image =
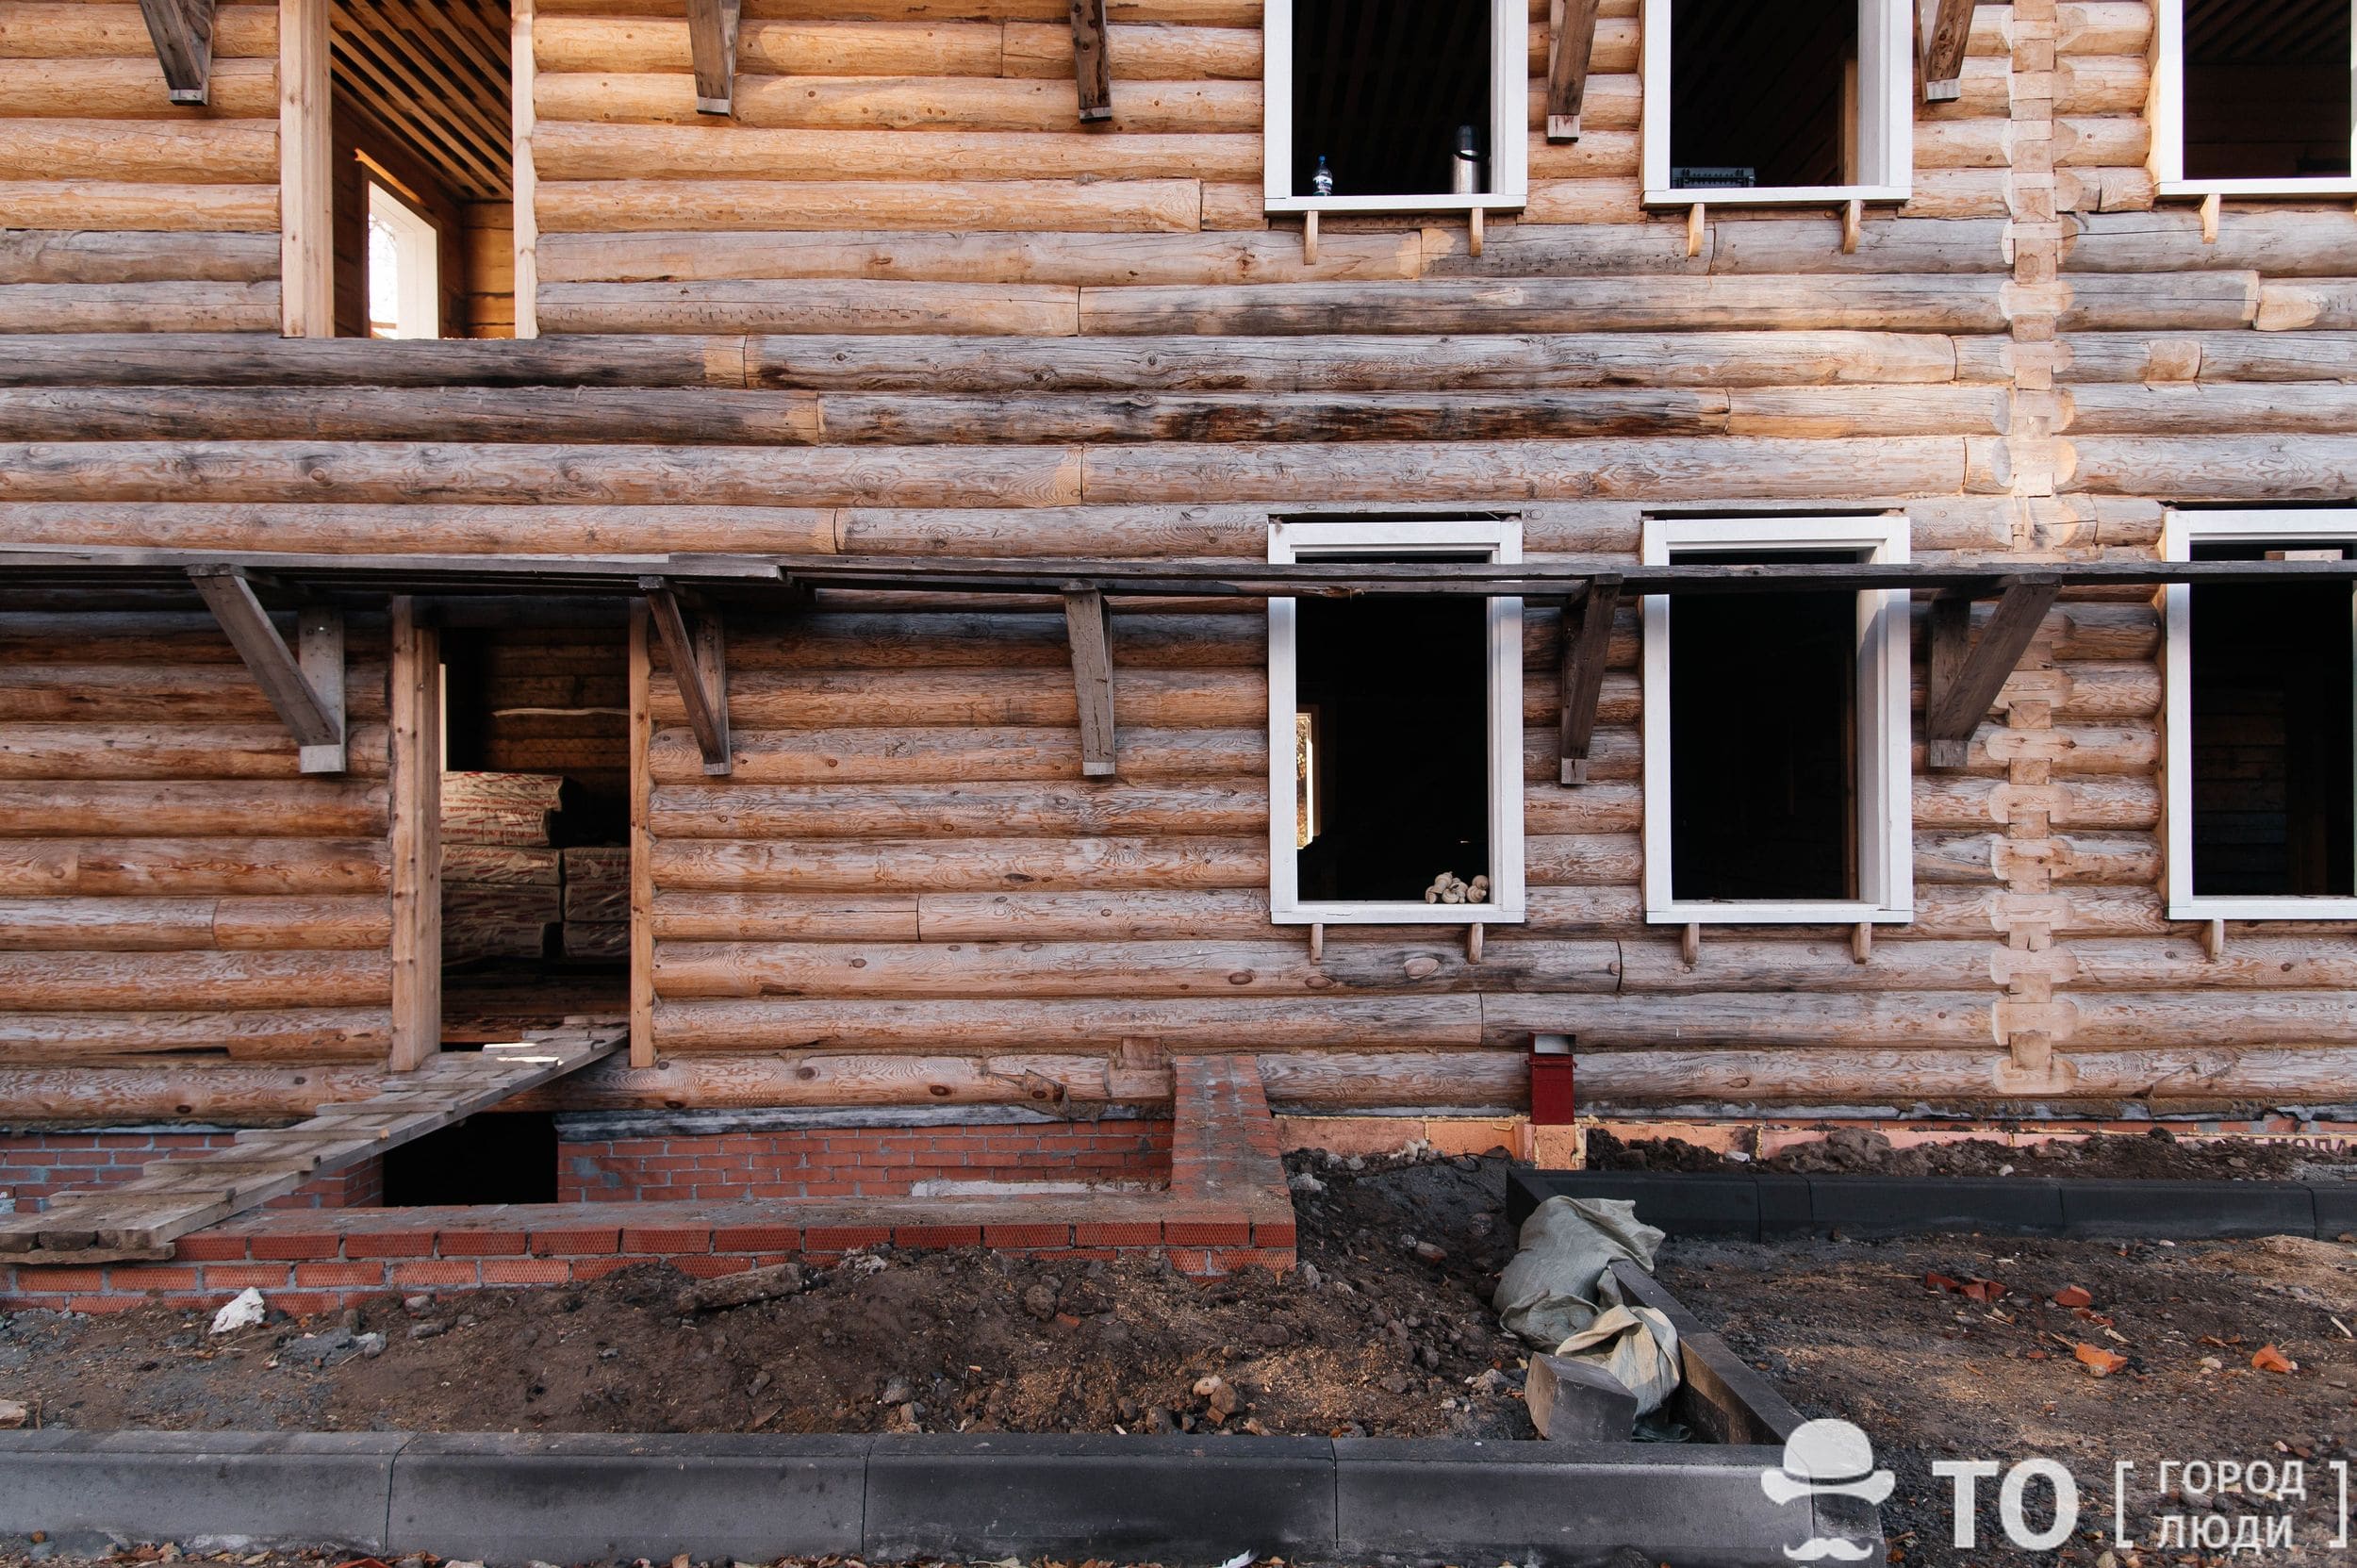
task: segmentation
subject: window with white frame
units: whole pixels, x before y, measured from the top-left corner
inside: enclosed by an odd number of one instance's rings
[[[426,338],[441,337],[439,260],[440,234],[435,223],[372,178],[367,182],[367,276],[371,337],[381,338]]]
[[[1908,596],[1905,591],[1796,588],[1646,596],[1643,602],[1644,875],[1647,918],[1655,923],[1901,922],[1912,917]],[[1646,565],[1905,562],[1909,550],[1904,518],[1647,520],[1641,542]]]
[[[2170,917],[2184,919],[2357,917],[2357,602],[2349,580],[2311,582],[2170,584],[2166,595],[2167,887]],[[2170,513],[2164,523],[2164,554],[2168,560],[2344,560],[2357,548],[2357,508]]]
[[[1278,923],[1481,923],[1519,921],[1524,916],[1521,600],[1436,594],[1435,596],[1270,599],[1271,916]],[[1520,523],[1512,519],[1285,520],[1271,524],[1270,561],[1520,561]],[[1457,903],[1426,897],[1446,880],[1464,884]]]
[[[2162,194],[2349,194],[2356,192],[2357,83],[2357,0],[2158,0],[2155,65],[2151,99],[2151,170]]]
[[[1789,203],[1851,199],[1900,201],[1911,193],[1913,18],[1909,0],[1643,0],[1642,164],[1646,202],[1659,204]]]
[[[1268,0],[1264,23],[1264,197],[1271,212],[1397,212],[1517,208],[1525,202],[1529,12],[1520,0]]]

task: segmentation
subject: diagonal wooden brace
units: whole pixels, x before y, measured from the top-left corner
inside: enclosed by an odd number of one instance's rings
[[[140,0],[140,8],[167,85],[169,100],[175,105],[202,106],[207,104],[215,7],[214,0]]]
[[[1069,0],[1080,120],[1084,123],[1110,121],[1113,116],[1106,0]]]
[[[341,773],[346,767],[343,623],[339,613],[325,605],[306,605],[299,614],[298,650],[289,648],[259,602],[243,568],[189,567],[190,579],[300,747],[299,770],[305,773]]]
[[[1559,676],[1560,722],[1560,783],[1566,786],[1584,784],[1613,621],[1624,583],[1616,573],[1592,576],[1583,595],[1565,601]]]
[[[1925,718],[1926,766],[1932,769],[1953,770],[1966,765],[1971,735],[2019,661],[2058,594],[2059,583],[2052,575],[2027,574],[2002,579],[1999,601],[1976,642],[1970,639],[1971,598],[1962,593],[1942,595],[1933,601]]]
[[[1112,777],[1116,769],[1115,724],[1109,618],[1105,596],[1100,589],[1067,589],[1063,595],[1076,692],[1084,777]]]
[[[1598,0],[1558,0],[1554,9],[1555,29],[1546,87],[1545,135],[1549,141],[1576,141],[1581,134],[1580,122],[1600,4]]]
[[[1919,45],[1923,95],[1926,102],[1953,101],[1961,97],[1961,73],[1975,7],[1974,0],[1918,0]]]
[[[741,10],[740,0],[685,0],[698,113],[731,116]]]
[[[651,622],[663,645],[708,775],[726,776],[733,771],[724,642],[717,614],[701,614],[691,624],[678,596],[667,578],[644,575],[638,581],[650,609]]]

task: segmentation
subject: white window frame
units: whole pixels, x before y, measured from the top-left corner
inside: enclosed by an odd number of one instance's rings
[[[440,260],[440,230],[389,186],[372,175],[363,176],[367,206],[364,225],[382,220],[392,234],[401,262],[395,280],[397,321],[389,338],[433,338],[441,337]],[[371,270],[368,289],[372,297],[375,284]],[[370,315],[373,315],[373,297],[368,303]]]
[[[1817,204],[1847,201],[1903,202],[1911,197],[1915,22],[1911,0],[1858,0],[1858,122],[1856,132],[1860,181],[1846,185],[1753,188],[1673,188],[1671,155],[1673,0],[1643,0],[1641,149],[1643,203],[1655,206],[1758,206]]]
[[[2357,0],[2352,0],[2351,58],[2351,174],[2300,177],[2187,179],[2184,174],[2184,43],[2183,0],[2154,0],[2156,37],[2154,67],[2149,91],[2148,114],[2151,129],[2149,168],[2155,181],[2156,193],[2163,196],[2357,196]]]
[[[1410,213],[1518,210],[1527,202],[1527,151],[1529,10],[1521,0],[1489,0],[1492,10],[1491,109],[1488,129],[1487,178],[1491,189],[1484,192],[1318,196],[1293,192],[1294,102],[1292,95],[1294,54],[1293,0],[1267,0],[1264,20],[1264,206],[1269,213]]]
[[[2164,806],[2166,827],[2167,914],[2170,919],[2201,920],[2332,919],[2357,917],[2357,896],[2196,896],[2194,889],[2192,787],[2192,718],[2191,585],[2166,586]],[[2188,561],[2197,543],[2261,540],[2357,547],[2357,508],[2167,511],[2164,518],[2163,560]],[[2357,591],[2352,591],[2352,659],[2357,659]]]
[[[1269,673],[1271,917],[1275,924],[1426,924],[1516,923],[1525,918],[1522,695],[1523,602],[1518,597],[1487,599],[1489,656],[1487,705],[1491,898],[1482,904],[1429,904],[1418,901],[1342,900],[1305,903],[1299,896],[1294,802],[1296,792],[1294,734],[1297,705],[1297,621],[1294,598],[1268,600]],[[1515,519],[1281,520],[1271,522],[1268,551],[1271,563],[1286,564],[1340,553],[1381,552],[1394,555],[1486,553],[1497,564],[1518,564],[1522,558],[1521,522]]]
[[[1667,594],[1643,598],[1643,753],[1644,883],[1648,924],[1905,923],[1913,916],[1909,595],[1904,588],[1859,592],[1857,650],[1858,899],[1833,900],[1678,900],[1672,896],[1671,601]],[[1683,553],[1857,551],[1867,563],[1905,563],[1909,558],[1909,524],[1903,516],[1759,519],[1647,519],[1642,529],[1642,559],[1649,566],[1670,565]]]

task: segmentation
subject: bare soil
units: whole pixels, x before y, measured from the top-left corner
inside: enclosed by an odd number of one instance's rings
[[[1212,1281],[1187,1279],[1152,1257],[1081,1263],[967,1250],[863,1253],[814,1276],[803,1293],[726,1311],[683,1315],[676,1299],[694,1281],[664,1265],[646,1265],[584,1286],[373,1300],[343,1317],[276,1321],[216,1337],[201,1315],[159,1306],[97,1318],[29,1311],[0,1316],[0,1397],[25,1401],[46,1425],[95,1428],[613,1431],[1226,1431],[1328,1435],[1529,1437],[1516,1343],[1498,1331],[1487,1300],[1507,1245],[1501,1161],[1295,1161],[1303,1268],[1284,1278],[1257,1270]],[[381,1354],[321,1347],[346,1334],[385,1334]],[[1234,1408],[1195,1387],[1213,1376],[1233,1386]],[[1437,1263],[1416,1254],[1417,1242],[1443,1249]]]
[[[2017,1147],[1983,1138],[1894,1148],[1890,1138],[1870,1129],[1834,1128],[1821,1140],[1792,1146],[1766,1158],[1723,1154],[1675,1138],[1622,1141],[1604,1130],[1590,1131],[1587,1159],[1591,1169],[1680,1172],[1761,1172],[1778,1174],[1871,1174],[1903,1177],[1938,1176],[2286,1180],[2357,1179],[2357,1152],[2276,1143],[2192,1141],[2159,1126],[2141,1135],[2097,1134]]]

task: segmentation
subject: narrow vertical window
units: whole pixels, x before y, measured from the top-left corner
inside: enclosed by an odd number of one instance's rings
[[[380,184],[368,183],[368,245],[369,336],[381,338],[420,338],[442,337],[439,268],[440,234],[435,224]]]
[[[2351,0],[2284,0],[2282,4],[2250,5],[2237,0],[2162,0],[2158,23],[2152,164],[2163,193],[2326,193],[2356,189],[2357,111],[2351,107],[2357,91],[2357,34]]]

